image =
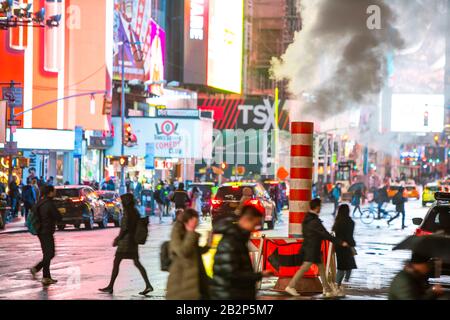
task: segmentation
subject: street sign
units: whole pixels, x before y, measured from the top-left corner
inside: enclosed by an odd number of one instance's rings
[[[8,155],[18,155],[18,153],[17,142],[7,142],[4,147],[4,153]]]
[[[11,127],[17,127],[21,126],[22,123],[21,120],[8,120],[8,126]]]
[[[9,108],[10,107],[19,107],[23,105],[23,88],[18,88],[14,87],[14,88],[9,87],[5,87],[3,88],[2,89],[2,99],[8,101]]]

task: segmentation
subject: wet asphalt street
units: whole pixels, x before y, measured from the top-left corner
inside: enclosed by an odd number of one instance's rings
[[[87,300],[106,299],[131,300],[148,299],[164,299],[167,273],[160,271],[159,256],[161,243],[169,238],[171,226],[169,218],[161,225],[152,219],[149,240],[140,250],[141,260],[146,268],[155,291],[147,297],[141,297],[137,294],[145,287],[139,273],[130,260],[122,262],[120,273],[116,283],[114,295],[101,294],[96,290],[107,285],[112,266],[115,250],[111,245],[119,230],[112,227],[90,231],[68,230],[56,233],[57,255],[52,264],[52,277],[59,280],[58,284],[45,289],[38,281],[32,280],[28,269],[41,258],[40,246],[37,238],[27,233],[9,234],[0,234],[0,299],[19,299]],[[403,263],[409,256],[408,252],[392,251],[392,247],[415,231],[411,219],[415,217],[424,217],[428,209],[422,208],[420,201],[409,201],[407,205],[407,229],[402,231],[400,218],[388,228],[385,220],[376,221],[370,225],[365,225],[356,219],[357,262],[359,269],[354,271],[351,282],[348,286],[348,299],[386,299],[389,283],[397,271],[401,269]],[[290,299],[289,297],[271,291],[275,279],[264,280],[260,294],[260,299]],[[277,226],[276,230],[267,232],[267,236],[287,236],[287,212],[283,223]],[[333,221],[330,205],[325,205],[322,217],[326,227],[330,229]],[[199,229],[203,233],[209,229],[209,223],[203,223]],[[311,297],[302,297],[301,299],[311,299]]]

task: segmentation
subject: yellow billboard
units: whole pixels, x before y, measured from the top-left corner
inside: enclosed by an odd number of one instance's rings
[[[208,57],[208,86],[227,91],[240,94],[242,90],[243,45],[244,21],[244,0],[210,0],[209,15]]]

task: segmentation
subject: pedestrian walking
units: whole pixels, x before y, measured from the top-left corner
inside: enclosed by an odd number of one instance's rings
[[[331,197],[333,201],[334,205],[333,217],[334,216],[335,216],[337,212],[342,194],[341,184],[339,183],[337,183],[331,192]]]
[[[332,297],[335,295],[326,277],[324,264],[323,264],[321,251],[322,241],[327,240],[337,246],[348,247],[348,243],[332,236],[324,227],[319,217],[321,210],[321,199],[315,199],[310,202],[310,210],[307,214],[303,222],[303,235],[304,239],[300,254],[302,258],[303,263],[299,271],[295,275],[285,290],[288,293],[293,296],[300,296],[296,289],[298,284],[302,279],[305,273],[310,269],[313,264],[317,265],[319,271],[319,275],[324,289],[323,293],[324,297]]]
[[[353,270],[358,268],[355,261],[356,249],[355,250],[356,243],[354,239],[354,230],[355,224],[350,215],[350,207],[346,204],[344,204],[339,207],[335,222],[332,230],[334,231],[336,238],[340,239],[348,244],[348,247],[337,246],[335,250],[337,259],[337,269],[336,282],[339,296],[345,296],[345,290],[342,284],[345,277],[345,282],[349,282]]]
[[[382,188],[378,189],[376,193],[374,195],[374,199],[377,204],[378,219],[380,219],[387,214],[386,210],[383,209],[384,204],[389,202],[389,198],[387,190],[387,185],[384,185]]]
[[[16,181],[16,177],[12,177],[9,184],[9,192],[8,194],[10,202],[11,209],[11,213],[13,218],[17,218],[18,216],[19,209],[20,205],[20,190]]]
[[[199,222],[199,214],[196,210],[189,208],[180,214],[173,227],[169,247],[171,258],[171,264],[169,270],[169,276],[167,284],[167,293],[166,298],[169,300],[205,300],[209,299],[208,280],[202,259],[202,254],[206,253],[209,249],[208,247],[199,247],[199,241],[200,235],[195,231]]]
[[[44,186],[42,192],[42,198],[33,209],[37,217],[39,223],[39,227],[36,231],[40,242],[43,255],[43,259],[29,271],[35,279],[37,273],[43,270],[42,284],[47,285],[57,284],[57,280],[52,278],[50,269],[51,261],[55,256],[55,241],[54,236],[56,224],[62,220],[62,218],[57,209],[53,200],[56,194],[54,186]]]
[[[243,207],[238,217],[227,217],[216,224],[216,233],[222,234],[222,238],[218,245],[216,254],[214,258],[213,277],[210,288],[212,300],[256,300],[256,284],[264,277],[272,276],[271,272],[256,273],[253,269],[249,254],[248,244],[251,233],[261,226],[262,218],[264,215],[264,208],[258,207],[247,202]]]
[[[406,228],[405,221],[406,216],[405,209],[405,204],[408,200],[405,188],[403,187],[404,186],[400,187],[397,193],[393,198],[392,201],[393,203],[396,207],[396,215],[393,217],[387,222],[388,226],[396,219],[401,215],[402,215],[402,230]]]
[[[429,282],[429,277],[432,267],[429,257],[413,252],[411,259],[401,271],[397,274],[391,283],[388,296],[390,300],[435,300],[444,293],[441,285],[437,285],[431,286]]]
[[[202,193],[197,186],[192,189],[191,200],[191,208],[197,211],[197,212],[201,212],[202,210]]]
[[[354,216],[357,210],[358,211],[361,213],[361,199],[363,195],[363,191],[359,188],[358,188],[353,192],[352,199],[352,206],[354,206],[353,215]]]
[[[121,196],[121,198],[123,209],[123,215],[121,223],[120,233],[113,243],[113,246],[117,248],[113,265],[113,268],[110,282],[107,287],[98,290],[102,292],[112,294],[117,276],[118,276],[120,264],[122,260],[133,260],[135,265],[141,274],[144,280],[146,285],[145,289],[141,292],[139,294],[144,296],[153,291],[153,288],[150,283],[145,269],[139,259],[138,248],[138,244],[135,238],[136,234],[137,226],[139,222],[140,216],[138,209],[136,208],[136,204],[133,194],[128,193]]]
[[[158,186],[156,188],[154,194],[154,198],[156,202],[158,207],[159,221],[161,223],[162,223],[162,219],[165,209],[165,204],[163,198],[164,189],[164,185],[161,181]]]
[[[29,181],[22,189],[22,198],[24,206],[24,216],[26,221],[28,216],[28,215],[32,208],[36,203],[37,201],[37,197],[36,190],[32,185],[32,181]]]
[[[184,183],[180,183],[177,190],[171,195],[171,200],[175,205],[175,209],[186,209],[190,204],[190,199],[188,194],[185,190],[184,187]]]
[[[138,204],[140,204],[141,200],[141,194],[143,189],[142,184],[137,176],[136,175],[133,179],[133,192],[134,196],[137,201]]]

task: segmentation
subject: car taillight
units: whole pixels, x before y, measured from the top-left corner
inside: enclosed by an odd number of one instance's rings
[[[85,197],[82,197],[78,198],[72,198],[71,201],[76,203],[85,201]]]
[[[433,233],[431,232],[425,231],[419,228],[417,230],[416,228],[415,235],[416,236],[425,236],[430,235]]]
[[[210,201],[212,202],[210,203],[214,206],[212,207],[217,207],[221,205],[223,203],[221,202],[223,201],[214,199]]]

